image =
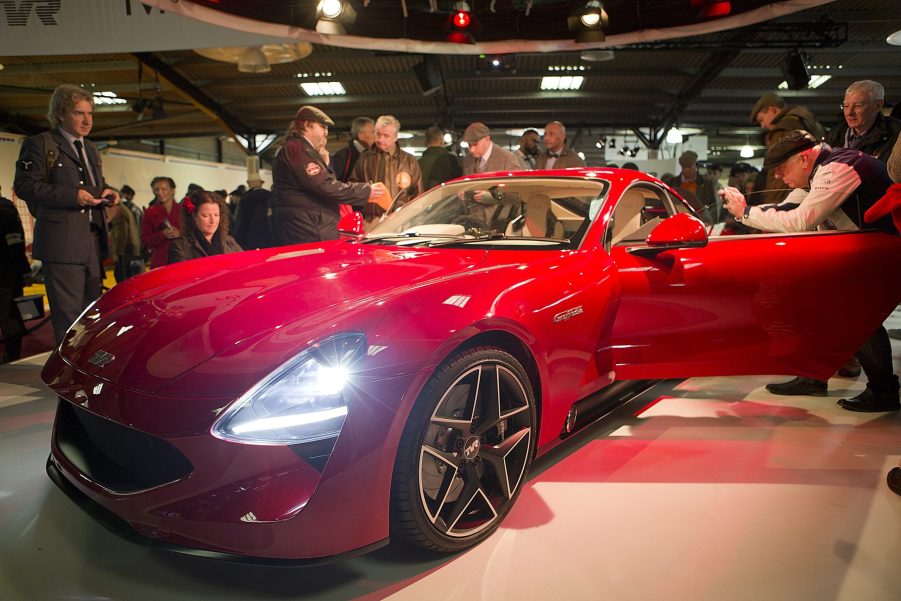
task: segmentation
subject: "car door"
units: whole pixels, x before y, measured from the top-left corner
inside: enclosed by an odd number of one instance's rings
[[[901,239],[877,232],[814,232],[795,234],[763,234],[706,238],[701,227],[702,239],[676,236],[658,249],[630,236],[610,245],[610,251],[618,281],[619,303],[612,330],[611,347],[617,379],[780,373],[827,379],[872,334],[901,299]]]

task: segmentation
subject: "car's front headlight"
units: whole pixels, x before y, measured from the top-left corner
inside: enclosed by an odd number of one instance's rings
[[[252,444],[296,444],[336,437],[343,426],[348,411],[344,392],[354,374],[360,367],[365,356],[366,342],[363,333],[351,332],[336,335],[318,342],[278,368],[238,399],[212,426],[212,435],[226,440]]]

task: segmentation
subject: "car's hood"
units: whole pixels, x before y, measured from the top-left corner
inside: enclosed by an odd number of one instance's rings
[[[61,348],[64,359],[80,370],[131,389],[151,393],[216,355],[239,352],[248,345],[268,339],[277,343],[262,345],[273,356],[257,357],[271,369],[300,347],[352,323],[359,328],[378,313],[378,307],[391,295],[444,278],[477,271],[485,256],[484,250],[409,250],[337,242],[318,246],[306,245],[235,254],[172,265],[124,282],[105,295],[70,332]]]

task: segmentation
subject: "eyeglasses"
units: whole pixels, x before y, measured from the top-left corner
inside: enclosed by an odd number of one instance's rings
[[[839,107],[843,110],[852,109],[856,111],[860,111],[867,107],[871,103],[858,103],[848,104],[842,103]]]

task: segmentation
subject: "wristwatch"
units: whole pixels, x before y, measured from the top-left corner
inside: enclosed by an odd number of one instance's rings
[[[743,214],[739,217],[736,218],[737,221],[742,222],[748,218],[751,207],[750,205],[746,205],[744,209]]]

